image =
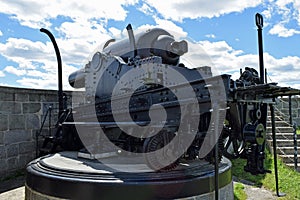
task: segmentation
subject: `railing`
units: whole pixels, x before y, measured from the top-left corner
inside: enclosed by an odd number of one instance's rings
[[[298,154],[297,149],[298,151],[297,136],[297,132],[296,134],[297,127],[296,123],[293,123],[293,126],[292,124],[287,122],[288,120],[291,121],[293,121],[292,120],[291,116],[288,116],[284,113],[277,107],[275,105],[274,109],[275,108],[277,114],[277,118],[284,123],[286,123],[289,127],[293,127],[293,139],[294,153],[294,157],[293,159],[289,157],[287,158],[294,163],[294,167],[296,171],[298,167]],[[289,114],[291,115],[291,98],[289,98],[289,102],[287,102],[281,99],[278,99],[282,104],[286,104],[288,106],[289,110]],[[277,126],[276,128],[276,134],[281,135],[281,137],[286,139],[291,140],[291,139],[286,137]],[[282,155],[288,155],[278,146],[277,145],[277,150],[279,150]]]

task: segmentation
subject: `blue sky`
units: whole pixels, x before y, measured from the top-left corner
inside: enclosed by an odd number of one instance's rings
[[[57,66],[53,46],[46,35],[39,32],[39,28],[48,28],[56,38],[62,56],[64,89],[70,89],[67,80],[69,74],[82,67],[98,46],[111,38],[119,38],[120,33],[126,35],[124,30],[128,23],[131,23],[134,29],[159,27],[174,31],[179,35],[189,38],[204,49],[211,59],[211,65],[221,73],[230,73],[234,78],[238,78],[239,68],[250,67],[258,69],[257,44],[257,30],[253,16],[258,12],[264,16],[264,52],[265,66],[269,73],[269,81],[277,82],[283,86],[291,86],[300,89],[300,2],[295,0],[249,0],[245,1],[237,0],[189,0],[185,1],[173,0],[156,1],[152,0],[141,1],[137,0],[114,0],[108,1],[104,4],[96,0],[82,1],[70,0],[66,1],[54,0],[50,1],[26,0],[1,0],[0,8],[0,85],[30,88],[44,88],[57,89]],[[189,50],[197,54],[197,47]]]

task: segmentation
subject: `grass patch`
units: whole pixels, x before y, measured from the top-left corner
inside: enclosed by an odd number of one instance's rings
[[[254,176],[249,173],[243,171],[243,169],[246,164],[246,160],[241,159],[233,160],[232,162],[233,166],[232,167],[232,171],[234,176],[241,180],[245,180],[253,182],[255,186],[260,187],[262,186],[268,189],[273,191],[275,193],[276,190],[275,185],[275,180],[273,160],[273,155],[266,151],[265,168],[271,170],[272,172],[271,174],[259,175]],[[285,200],[289,200],[300,199],[300,173],[295,171],[291,168],[287,167],[278,157],[278,165],[279,187],[279,191],[288,194],[284,197],[279,199]]]
[[[240,183],[235,183],[234,186],[234,199],[237,200],[246,200],[247,198],[247,196],[244,190],[244,185]]]

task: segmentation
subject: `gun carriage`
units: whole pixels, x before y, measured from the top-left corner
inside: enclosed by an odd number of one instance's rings
[[[50,153],[58,151],[58,145],[60,149],[80,151],[84,148],[92,154],[97,154],[97,146],[94,139],[84,144],[78,135],[78,126],[83,125],[93,127],[85,130],[93,135],[97,132],[93,125],[97,124],[97,128],[103,130],[105,137],[122,151],[134,153],[150,153],[161,149],[175,139],[179,138],[176,144],[168,146],[168,151],[177,152],[174,160],[167,166],[161,164],[153,154],[149,154],[146,158],[148,166],[155,170],[168,170],[176,168],[181,159],[189,160],[204,159],[213,163],[218,163],[223,155],[231,159],[240,158],[248,159],[244,170],[253,174],[263,174],[269,171],[264,168],[267,114],[268,107],[272,108],[276,97],[299,94],[298,90],[287,87],[281,87],[274,83],[265,83],[264,69],[262,55],[262,42],[261,38],[262,18],[258,13],[256,19],[259,36],[260,64],[260,76],[255,69],[246,67],[237,80],[232,80],[230,75],[224,74],[217,76],[213,75],[207,66],[192,69],[180,62],[180,58],[188,51],[188,43],[184,40],[177,42],[170,33],[162,29],[154,28],[134,35],[131,25],[127,25],[128,38],[120,41],[110,40],[106,43],[101,51],[97,51],[83,69],[78,70],[69,76],[69,82],[72,87],[85,89],[84,96],[80,101],[80,106],[61,110],[55,137],[46,139],[43,148],[52,143]],[[214,148],[201,152],[203,142],[208,135],[212,135],[210,139]],[[180,145],[186,138],[193,138],[188,147]],[[165,152],[163,158],[167,160],[170,153]],[[191,90],[196,101],[191,100]],[[170,73],[176,77],[171,78]],[[176,78],[177,73],[181,75]]]
[[[27,167],[26,189],[28,200],[43,195],[66,198],[87,199],[103,198],[108,199],[126,198],[133,199],[174,199],[190,197],[211,198],[211,191],[217,200],[219,191],[228,198],[233,198],[232,190],[231,163],[224,156],[230,159],[242,158],[247,160],[244,170],[254,175],[270,172],[264,168],[268,108],[270,107],[274,156],[276,187],[277,196],[280,196],[278,184],[274,106],[277,97],[299,95],[299,90],[280,86],[275,83],[267,83],[263,63],[262,34],[263,20],[261,14],[256,14],[256,24],[258,28],[259,50],[259,73],[253,68],[246,67],[237,80],[233,80],[229,74],[216,75],[211,72],[211,68],[207,66],[193,68],[181,60],[188,52],[189,46],[187,40],[176,41],[170,33],[157,27],[134,35],[131,25],[127,26],[128,38],[119,41],[111,40],[105,43],[102,50],[96,51],[84,68],[70,74],[69,82],[72,87],[85,90],[80,92],[74,92],[72,96],[72,107],[67,109],[62,89],[61,61],[58,48],[53,35],[45,29],[41,29],[52,41],[57,55],[59,74],[58,83],[59,115],[54,136],[45,137],[43,144],[39,150],[40,156],[51,153],[56,153],[32,161]],[[144,156],[145,164],[151,171],[141,171],[140,165],[134,163],[138,173],[131,173],[106,166],[106,164],[84,158],[95,159],[112,152],[120,157],[124,156],[127,164],[133,160],[131,156]],[[119,188],[116,194],[115,187]]]

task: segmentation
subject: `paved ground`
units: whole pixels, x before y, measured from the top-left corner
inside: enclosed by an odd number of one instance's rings
[[[0,200],[24,200],[25,196],[25,187],[24,186],[14,189],[8,191],[0,194]]]
[[[247,200],[256,200],[260,199],[267,200],[275,200],[279,198],[274,194],[276,193],[263,188],[259,188],[254,186],[250,183],[246,182],[238,182],[244,185],[244,190],[247,195]],[[234,185],[236,183],[238,183],[234,181]]]
[[[24,184],[25,180],[25,176],[18,176],[20,177],[16,177],[9,180],[3,181],[0,182],[0,200],[24,200],[25,196],[25,189]]]
[[[247,200],[256,200],[260,199],[267,200],[274,200],[278,199],[275,192],[270,191],[264,188],[260,188],[253,185],[255,184],[249,181],[243,180],[237,180],[234,176],[233,179],[234,183],[240,183],[244,185],[244,190],[247,195]]]
[[[271,192],[263,188],[259,188],[247,185],[245,185],[245,191],[247,195],[247,200],[256,200],[260,199],[269,200],[274,200],[279,198],[277,197],[276,197],[274,192]]]

